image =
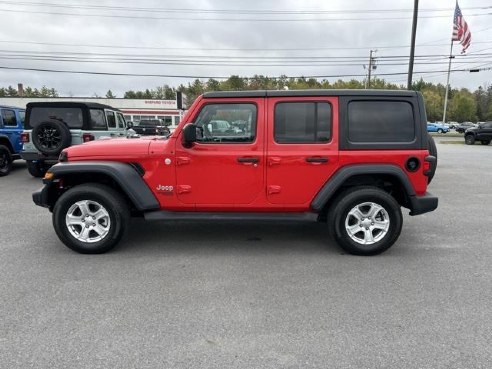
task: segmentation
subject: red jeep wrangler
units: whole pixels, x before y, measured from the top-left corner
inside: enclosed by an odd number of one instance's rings
[[[44,178],[44,187],[33,194],[34,203],[52,210],[54,228],[60,239],[70,248],[82,253],[103,253],[114,247],[123,236],[131,215],[142,216],[148,220],[218,219],[241,220],[256,219],[281,221],[312,220],[327,222],[332,235],[342,248],[350,253],[364,255],[378,254],[389,248],[398,239],[402,226],[401,207],[409,208],[411,216],[435,210],[439,200],[427,192],[427,186],[435,172],[437,160],[436,146],[426,131],[427,120],[422,95],[410,91],[325,90],[287,91],[255,91],[206,93],[195,101],[176,130],[168,137],[141,137],[97,141],[65,149],[60,156],[60,163],[52,167]]]

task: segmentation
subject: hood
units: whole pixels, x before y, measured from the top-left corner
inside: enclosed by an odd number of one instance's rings
[[[64,150],[68,155],[69,160],[80,158],[91,159],[104,159],[117,158],[119,159],[128,157],[131,158],[148,155],[150,143],[156,138],[117,138],[115,139],[101,139],[78,145],[72,146]]]

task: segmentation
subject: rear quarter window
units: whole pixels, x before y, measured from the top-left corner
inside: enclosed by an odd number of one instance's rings
[[[409,143],[414,141],[416,136],[414,120],[414,114],[412,105],[408,102],[404,101],[376,101],[351,101],[348,105],[348,141],[354,143]]]
[[[51,121],[58,121],[66,124],[69,128],[74,129],[78,129],[82,128],[83,124],[83,120],[82,109],[78,108],[45,107],[33,107],[30,114],[29,123],[29,128],[35,128],[40,124],[44,122]]]

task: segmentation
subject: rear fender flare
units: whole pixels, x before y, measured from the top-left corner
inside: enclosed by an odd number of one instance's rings
[[[417,195],[408,177],[400,167],[388,164],[377,164],[373,165],[369,164],[367,165],[353,165],[344,167],[338,170],[320,190],[311,203],[312,210],[316,212],[320,212],[335,194],[344,184],[350,178],[357,175],[386,175],[394,177],[400,181],[407,196],[412,197]]]

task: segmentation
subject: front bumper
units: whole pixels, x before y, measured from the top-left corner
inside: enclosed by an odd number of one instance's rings
[[[51,183],[46,183],[43,187],[36,191],[32,194],[33,201],[36,205],[47,208],[50,208],[50,204],[49,199]]]
[[[434,196],[431,193],[427,192],[422,196],[410,196],[410,215],[415,216],[413,215],[418,215],[433,211],[437,208],[438,204],[438,198]]]

